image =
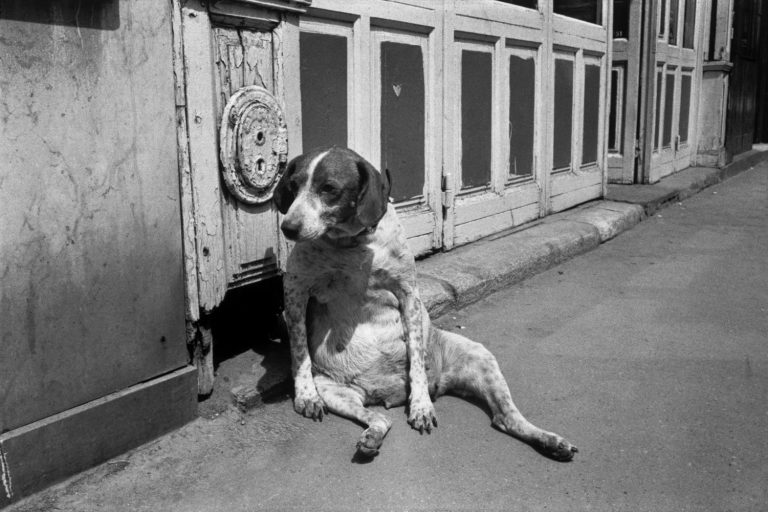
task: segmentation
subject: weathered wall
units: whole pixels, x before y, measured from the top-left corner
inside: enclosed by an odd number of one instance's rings
[[[174,113],[170,2],[99,0],[0,0],[0,311],[0,432],[13,429],[186,364],[179,199]]]

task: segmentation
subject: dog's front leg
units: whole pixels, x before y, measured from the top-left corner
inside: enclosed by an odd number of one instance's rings
[[[433,426],[437,427],[437,420],[433,404],[430,398],[428,388],[428,382],[425,365],[425,355],[428,332],[428,317],[423,307],[416,287],[404,282],[397,294],[400,304],[402,320],[404,325],[409,363],[409,371],[408,375],[410,387],[409,406],[409,416],[408,421],[411,426],[421,432],[425,430],[430,433]]]
[[[294,410],[299,413],[314,419],[321,419],[325,410],[325,405],[318,393],[312,375],[312,366],[308,348],[306,325],[306,313],[309,296],[308,291],[293,274],[285,273],[284,282],[285,315],[290,339],[292,370],[295,388]]]

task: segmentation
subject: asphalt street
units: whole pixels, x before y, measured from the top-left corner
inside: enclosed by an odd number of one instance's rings
[[[581,449],[571,463],[558,463],[543,457],[528,446],[493,429],[484,409],[457,397],[442,397],[435,403],[440,425],[432,435],[421,435],[408,427],[403,407],[386,411],[394,423],[377,459],[362,465],[352,461],[361,426],[333,415],[317,423],[295,414],[287,396],[244,415],[232,409],[213,419],[202,418],[172,434],[11,507],[8,511],[144,511],[366,510],[737,511],[768,510],[768,165],[764,164],[666,209],[597,249],[434,321],[485,344],[497,357],[519,408],[533,423],[562,434]]]

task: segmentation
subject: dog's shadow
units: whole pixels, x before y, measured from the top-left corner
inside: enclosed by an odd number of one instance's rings
[[[364,454],[359,451],[356,451],[352,458],[350,462],[354,464],[370,464],[375,460],[375,456],[372,456]]]
[[[228,291],[225,299],[213,315],[212,321],[214,366],[216,374],[214,394],[205,401],[231,402],[230,388],[245,382],[259,390],[261,403],[273,403],[289,400],[291,391],[290,352],[287,334],[280,310],[282,299],[282,282],[278,277],[252,286]],[[225,403],[212,405],[221,409]]]

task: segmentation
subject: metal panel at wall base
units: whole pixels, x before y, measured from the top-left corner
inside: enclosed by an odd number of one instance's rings
[[[0,508],[86,469],[94,466],[177,428],[194,419],[197,412],[197,373],[194,367],[185,367],[181,369],[15,430],[0,435]]]

